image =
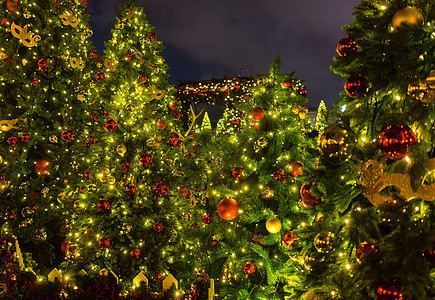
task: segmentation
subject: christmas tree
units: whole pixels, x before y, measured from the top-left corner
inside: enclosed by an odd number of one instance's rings
[[[300,214],[299,201],[299,186],[295,177],[301,174],[301,165],[311,160],[311,141],[304,134],[308,127],[304,105],[307,100],[303,85],[291,75],[280,74],[280,62],[278,58],[272,65],[270,75],[262,77],[264,83],[253,90],[253,97],[239,108],[246,124],[237,133],[216,135],[209,130],[198,134],[203,154],[198,156],[205,165],[197,171],[202,173],[201,191],[194,210],[190,236],[196,236],[200,242],[196,254],[199,264],[197,268],[201,276],[192,293],[195,299],[202,299],[207,292],[208,285],[204,285],[207,278],[213,279],[220,299],[283,299],[283,281],[291,273],[292,263],[287,253],[295,244],[296,237],[291,231],[301,225],[304,215]]]
[[[85,145],[92,107],[90,84],[92,80],[91,74],[96,68],[94,61],[89,55],[93,53],[88,37],[93,33],[88,25],[88,17],[84,12],[86,1],[3,1],[0,16],[1,21],[0,30],[1,58],[0,93],[1,97],[0,122],[0,205],[2,245],[14,252],[21,248],[22,254],[19,260],[19,268],[30,267],[46,275],[51,267],[61,262],[60,245],[64,239],[63,232],[68,225],[68,217],[63,215],[63,204],[58,202],[58,196],[66,186],[72,171],[76,166],[74,156],[85,150]],[[15,278],[10,271],[7,276]],[[18,240],[19,244],[15,244],[14,239]]]
[[[339,41],[333,71],[346,79],[345,87],[337,104],[343,111],[337,123],[326,127],[318,141],[321,158],[316,168],[305,171],[306,188],[301,191],[303,200],[319,200],[308,212],[313,220],[298,232],[302,247],[302,255],[297,259],[302,267],[288,286],[296,299],[324,299],[435,299],[434,272],[434,208],[435,193],[433,189],[434,125],[434,100],[433,71],[435,67],[435,42],[434,35],[435,3],[431,1],[380,1],[362,1],[354,10],[354,23],[343,27],[348,36]]]
[[[74,224],[63,249],[68,260],[65,264],[71,274],[77,274],[82,268],[92,278],[111,276],[119,279],[124,288],[132,287],[133,279],[139,274],[139,281],[149,283],[153,291],[161,291],[161,281],[170,274],[178,278],[187,259],[184,254],[186,247],[180,234],[184,221],[179,219],[184,208],[185,192],[179,185],[183,176],[179,165],[188,153],[186,146],[189,137],[180,133],[181,124],[177,119],[177,107],[171,96],[172,87],[167,82],[167,66],[159,55],[164,45],[156,39],[155,29],[149,24],[143,8],[134,2],[128,2],[119,10],[122,17],[112,30],[112,39],[106,43],[105,55],[101,59],[104,68],[97,75],[99,79],[96,88],[99,92],[97,99],[105,99],[101,103],[101,111],[90,117],[100,125],[90,133],[93,138],[87,145],[87,151],[77,158],[76,185],[71,184],[65,195],[73,199],[70,203]],[[111,281],[113,289],[117,288],[116,281]],[[90,285],[90,281],[81,283]]]

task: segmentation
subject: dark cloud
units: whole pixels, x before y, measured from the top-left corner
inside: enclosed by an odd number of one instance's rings
[[[310,106],[316,106],[323,98],[330,106],[338,98],[338,94],[343,88],[343,80],[329,71],[338,41],[345,35],[340,29],[344,25],[353,22],[352,9],[360,0],[244,0],[222,0],[218,1],[190,0],[186,1],[164,0],[154,1],[138,1],[145,5],[145,11],[151,24],[156,27],[158,37],[167,47],[163,54],[170,68],[171,81],[175,82],[177,78],[193,80],[199,80],[229,76],[263,74],[268,72],[270,64],[277,55],[282,57],[282,73],[290,73],[296,70],[296,76],[305,82],[309,92]],[[122,4],[122,0],[107,0],[103,1],[89,0],[89,7],[96,43],[102,45],[102,40],[110,38],[110,31],[117,15],[116,7]]]

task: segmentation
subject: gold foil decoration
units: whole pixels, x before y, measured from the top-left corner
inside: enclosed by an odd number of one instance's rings
[[[70,63],[73,69],[77,68],[81,70],[84,69],[85,65],[85,61],[83,59],[79,58],[76,58],[72,57],[68,60],[70,60]]]
[[[400,189],[400,196],[408,200],[418,198],[427,201],[435,201],[435,184],[431,185],[421,185],[417,191],[413,191],[410,182],[410,175],[399,173],[383,173],[384,166],[385,165],[375,160],[368,160],[363,166],[361,172],[362,173],[361,182],[363,189],[363,195],[376,207],[387,201],[388,197],[381,195],[380,192],[386,187],[391,186],[395,186]],[[435,157],[426,164],[426,168],[431,171],[435,169]]]
[[[12,129],[19,129],[19,127],[14,125],[17,123],[18,123],[19,119],[13,119],[11,120],[1,120],[0,123],[0,131],[4,131],[4,132],[8,131]],[[27,121],[27,117],[26,119],[23,119],[24,123],[28,122]]]
[[[297,105],[296,105],[292,107],[292,112],[297,115],[302,119],[306,118],[308,111],[309,110],[305,107]]]
[[[41,39],[41,37],[32,33],[28,32],[27,25],[26,25],[22,28],[18,25],[17,25],[13,22],[11,26],[11,32],[13,36],[19,39],[24,46],[28,47],[32,47],[37,45],[37,44]]]
[[[69,25],[73,27],[73,28],[77,27],[80,22],[80,20],[69,12],[67,11],[63,14],[59,15],[60,18],[63,24],[64,25],[68,26]]]
[[[111,71],[117,73],[120,71],[117,69],[117,65],[116,61],[115,61],[111,59],[107,59],[107,57],[104,61],[104,66]]]

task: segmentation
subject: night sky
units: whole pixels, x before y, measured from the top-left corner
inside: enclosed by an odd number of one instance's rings
[[[341,30],[342,26],[353,22],[352,10],[361,0],[193,0],[151,0],[138,2],[145,5],[145,11],[149,21],[156,29],[158,39],[163,42],[166,48],[162,54],[170,68],[170,84],[176,84],[178,79],[193,80],[202,80],[227,76],[249,76],[257,74],[268,74],[270,65],[276,56],[280,56],[282,61],[281,72],[286,73],[296,72],[296,77],[304,82],[308,91],[309,107],[317,107],[322,98],[330,108],[343,89],[344,79],[332,73],[329,68],[332,63],[337,43],[346,34]],[[111,38],[110,31],[113,27],[118,13],[117,8],[124,0],[88,0],[88,12],[91,16],[90,24],[94,31],[92,39],[101,56],[104,48],[103,42]]]

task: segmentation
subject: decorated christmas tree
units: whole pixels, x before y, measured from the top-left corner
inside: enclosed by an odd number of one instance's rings
[[[311,140],[303,134],[310,131],[304,105],[307,100],[303,84],[291,75],[280,74],[280,62],[278,58],[272,65],[270,75],[262,77],[263,84],[254,88],[252,98],[238,108],[244,118],[240,131],[232,134],[214,135],[212,131],[202,131],[198,135],[202,153],[196,161],[205,163],[198,170],[203,179],[193,212],[190,236],[196,236],[199,242],[196,255],[200,277],[191,294],[195,299],[205,299],[215,294],[209,289],[208,277],[219,299],[283,299],[283,290],[284,282],[291,272],[293,264],[288,254],[297,238],[291,231],[301,225],[304,215],[300,214],[299,199],[299,187],[296,179],[301,173],[301,166],[306,162],[310,163],[313,148]]]
[[[188,133],[184,135],[180,132],[181,125],[177,118],[177,107],[170,94],[172,89],[167,82],[167,66],[159,55],[164,45],[156,39],[155,29],[149,24],[143,8],[134,2],[127,2],[120,10],[121,18],[112,30],[112,39],[106,43],[105,57],[99,58],[104,68],[97,74],[98,80],[96,88],[99,92],[96,99],[103,99],[100,112],[88,117],[99,124],[91,133],[92,138],[87,145],[88,149],[77,158],[76,180],[65,193],[73,215],[72,230],[62,247],[67,259],[65,266],[71,274],[79,274],[82,268],[91,278],[116,278],[110,282],[111,289],[118,289],[117,281],[124,288],[129,288],[134,284],[149,284],[153,292],[162,292],[162,281],[171,274],[180,280],[179,274],[184,270],[187,259],[185,253],[186,247],[180,234],[184,219],[180,218],[184,208],[185,192],[180,184],[183,174],[180,165],[189,155],[187,148]],[[92,280],[78,279],[82,284],[78,290],[91,292]]]
[[[336,124],[326,127],[319,137],[318,146],[321,153],[319,164],[304,173],[306,184],[301,192],[304,201],[316,200],[307,212],[313,219],[302,229],[297,232],[303,249],[297,260],[300,264],[300,270],[289,284],[294,299],[374,299],[382,300],[417,299],[435,299],[434,269],[435,231],[434,225],[435,193],[433,182],[435,134],[434,130],[435,100],[434,96],[435,42],[435,3],[431,1],[380,1],[363,1],[354,8],[354,23],[343,27],[348,36],[339,41],[333,71],[346,79],[345,88],[337,104],[343,112]]]
[[[68,217],[63,214],[63,204],[58,202],[58,196],[67,185],[71,174],[76,166],[74,156],[86,150],[87,131],[91,126],[90,117],[92,109],[91,72],[96,69],[95,62],[90,56],[93,50],[88,37],[93,33],[88,25],[88,17],[84,12],[86,1],[2,1],[0,16],[1,21],[0,30],[0,72],[0,205],[2,250],[18,254],[20,247],[22,255],[17,255],[19,268],[31,267],[40,275],[46,275],[53,267],[63,260],[59,247],[64,239],[64,231],[68,226]],[[15,278],[17,270],[7,269],[7,279]],[[24,281],[17,285],[20,290],[26,284]],[[1,262],[2,267],[9,264]]]

